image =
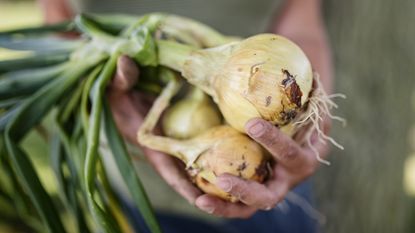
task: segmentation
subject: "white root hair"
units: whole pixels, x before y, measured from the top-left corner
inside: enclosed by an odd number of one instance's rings
[[[325,145],[327,141],[343,151],[344,147],[329,136],[323,131],[323,117],[328,117],[333,120],[340,121],[345,127],[346,123],[346,119],[334,115],[330,112],[334,108],[338,108],[338,105],[332,100],[335,98],[346,98],[345,94],[334,94],[328,95],[323,88],[320,81],[319,75],[315,72],[313,76],[314,82],[313,89],[307,103],[307,107],[304,113],[300,114],[295,120],[293,124],[295,128],[295,132],[302,128],[307,127],[304,137],[302,137],[300,143],[305,144],[314,152],[318,161],[323,164],[330,165],[330,162],[322,158],[321,157],[319,152],[312,143],[311,139],[314,133],[316,132],[319,141]]]

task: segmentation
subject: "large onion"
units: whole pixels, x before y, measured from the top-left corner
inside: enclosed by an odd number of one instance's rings
[[[260,34],[238,42],[232,42],[222,46],[203,50],[195,50],[183,45],[179,45],[172,42],[164,41],[158,41],[159,53],[159,62],[174,69],[181,71],[182,75],[191,83],[197,86],[213,97],[227,122],[237,130],[244,132],[244,126],[249,119],[256,117],[260,117],[281,127],[290,123],[302,109],[308,98],[312,87],[313,74],[310,62],[302,50],[292,42],[284,37],[273,34]],[[287,127],[288,131],[294,127]]]

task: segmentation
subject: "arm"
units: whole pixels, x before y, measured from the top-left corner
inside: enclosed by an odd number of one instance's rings
[[[268,210],[284,199],[285,195],[294,187],[314,173],[319,164],[311,147],[301,145],[291,138],[280,132],[278,128],[268,122],[261,119],[252,119],[245,126],[248,135],[266,148],[277,162],[272,169],[272,175],[265,184],[244,180],[238,177],[225,174],[217,178],[217,185],[227,192],[240,198],[241,203],[229,203],[208,195],[203,195],[196,200],[196,205],[204,211],[220,216],[235,218],[245,218],[250,216],[259,209]],[[294,41],[303,49],[310,60],[315,71],[319,73],[322,84],[325,90],[330,93],[332,89],[332,70],[331,57],[320,10],[320,0],[286,0],[280,13],[273,27],[273,32],[284,36]],[[318,150],[321,156],[327,155],[329,146],[312,137],[313,147]],[[322,124],[323,131],[328,131],[330,120],[326,119]]]
[[[72,18],[73,14],[72,10],[69,5],[67,1],[68,0],[38,0],[38,3],[40,7],[44,17],[44,21],[47,25],[48,24],[58,23],[69,19]]]
[[[282,9],[273,26],[272,29],[274,33],[282,35],[296,42],[304,51],[309,58],[315,71],[317,71],[320,75],[321,80],[325,89],[328,93],[332,93],[332,76],[333,70],[332,65],[331,52],[328,41],[323,20],[321,14],[321,0],[288,0],[283,5]]]

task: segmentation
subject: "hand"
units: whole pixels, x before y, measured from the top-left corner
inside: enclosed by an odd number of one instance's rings
[[[299,145],[295,140],[284,134],[276,127],[264,120],[260,119],[252,119],[246,125],[246,130],[250,137],[254,139],[270,152],[276,162],[272,169],[271,177],[263,184],[253,181],[247,181],[238,177],[227,174],[219,176],[216,184],[225,191],[239,198],[240,202],[236,203],[229,203],[207,194],[200,197],[196,200],[196,206],[209,213],[219,216],[231,218],[246,218],[250,216],[260,209],[265,210],[269,210],[277,205],[293,187],[314,173],[319,164],[316,158],[315,153],[310,146],[303,145]],[[317,135],[314,131],[311,141],[313,147],[323,156],[328,153],[328,146],[317,139]],[[328,131],[330,121],[326,120],[322,125],[323,131]]]
[[[133,60],[126,56],[121,56],[117,62],[117,70],[112,82],[108,90],[108,98],[114,118],[118,128],[124,137],[133,144],[137,144],[136,135],[138,129],[151,106],[153,101],[150,97],[142,93],[132,90],[132,88],[138,79],[139,73],[139,69]],[[202,193],[190,181],[181,162],[170,156],[160,152],[151,150],[147,148],[142,148],[145,155],[148,160],[164,180],[175,190],[191,203],[194,203],[195,199]]]

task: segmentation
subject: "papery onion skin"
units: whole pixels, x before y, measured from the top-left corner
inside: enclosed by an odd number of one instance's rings
[[[294,118],[306,101],[311,90],[313,77],[311,65],[306,56],[300,48],[292,42],[283,37],[271,34],[265,34],[248,38],[235,47],[230,58],[218,73],[214,80],[213,86],[216,91],[218,104],[220,109],[228,123],[240,131],[244,133],[244,126],[248,120],[256,117],[260,117],[276,125],[282,126],[287,124]]]

